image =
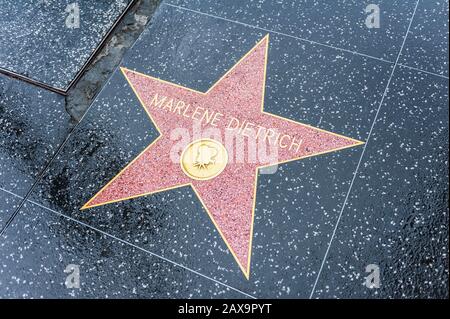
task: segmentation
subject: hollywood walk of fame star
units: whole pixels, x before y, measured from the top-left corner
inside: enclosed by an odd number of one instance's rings
[[[263,108],[269,40],[268,34],[259,42],[206,92],[201,92],[121,67],[122,72],[150,118],[158,129],[160,136],[146,148],[81,208],[84,209],[155,193],[184,186],[191,186],[247,279],[249,279],[258,168],[326,153],[362,144],[362,142],[317,128],[264,112]],[[193,123],[199,123],[203,127],[213,127],[223,133],[230,129],[248,137],[252,136],[266,145],[277,145],[277,159],[267,162],[257,159],[253,161],[231,161],[232,147],[214,139],[200,139],[193,142],[184,144],[184,150],[180,160],[174,161],[169,152],[177,142],[171,138],[171,132],[179,127],[189,132],[190,136],[194,135]]]

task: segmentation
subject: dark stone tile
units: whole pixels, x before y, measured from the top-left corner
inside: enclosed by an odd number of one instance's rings
[[[39,174],[55,152],[57,148],[67,135],[70,125],[70,119],[64,108],[64,97],[60,95],[36,87],[23,82],[0,75],[0,187],[19,195],[24,196],[34,182]]]
[[[0,67],[60,89],[65,90],[97,47],[131,0],[84,0],[80,1],[64,0],[27,0],[23,1],[5,0],[0,7],[0,15],[2,19],[0,26]],[[67,5],[77,3],[80,10],[80,28],[68,28],[66,22],[70,9]]]
[[[80,211],[82,206],[129,162],[156,138],[157,132],[121,73],[117,71],[101,92],[83,121],[71,137],[32,196],[33,200],[52,209],[89,224],[258,297],[308,297],[330,236],[362,148],[349,149],[282,165],[274,175],[260,175],[257,195],[251,272],[250,281],[246,280],[193,191],[188,187]],[[392,67],[376,61],[283,37],[271,36],[270,41],[266,89],[265,110],[358,139],[365,140]],[[264,34],[249,28],[216,19],[193,15],[164,5],[156,13],[149,28],[145,31],[124,60],[123,66],[166,80],[204,91],[252,47]]]
[[[0,190],[0,230],[3,228],[8,219],[14,212],[20,203],[21,202],[21,198],[8,192],[1,189]]]
[[[448,76],[449,61],[448,48],[449,27],[448,23],[449,11],[449,4],[448,0],[434,0],[430,1],[420,1],[410,32],[402,52],[400,63],[442,75]]]
[[[220,1],[212,0],[169,0],[167,3],[176,5],[206,13],[287,34],[349,50],[355,51],[377,57],[394,61],[399,51],[415,5],[415,0],[383,0],[375,2],[381,10],[380,28],[368,28],[365,22],[368,15],[365,11],[366,6],[371,2],[362,2],[357,0],[321,1],[274,1],[266,0],[258,1],[224,0]]]
[[[432,76],[402,68],[397,70],[388,96],[382,108],[366,151],[365,158],[345,210],[316,291],[315,297],[324,298],[448,298],[448,144],[448,81]],[[381,272],[381,284],[379,289],[368,289],[365,285],[365,269],[368,264],[378,264]]]
[[[0,244],[0,251],[2,258],[0,262],[0,295],[4,298],[245,298],[246,296],[182,268],[169,263],[131,246],[28,202],[5,234]],[[63,271],[71,264],[79,266],[80,276],[80,288],[67,288],[65,282],[68,274]]]

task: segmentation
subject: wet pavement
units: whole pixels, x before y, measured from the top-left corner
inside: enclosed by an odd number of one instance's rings
[[[0,14],[2,21],[0,28],[0,69],[31,79],[62,91],[66,91],[86,63],[132,0],[108,0],[104,1],[86,0],[76,2],[69,0],[27,0],[23,1],[5,0],[0,7]]]
[[[10,222],[0,239],[0,296],[7,298],[47,297],[206,298],[448,298],[448,27],[442,28],[449,1],[381,1],[381,29],[368,29],[364,23],[366,15],[360,2],[338,1],[332,5],[324,2],[291,4],[267,1],[172,1],[162,3],[133,47],[127,51],[120,67],[200,92],[206,92],[263,38],[269,33],[265,79],[264,111],[332,133],[366,143],[282,164],[271,175],[260,172],[255,186],[254,219],[250,235],[251,257],[249,272],[247,277],[221,229],[192,186],[176,188],[80,210],[89,200],[160,135],[146,112],[146,99],[133,90],[120,68],[116,69],[77,126],[71,131],[73,118],[66,111],[63,96],[6,76],[0,76],[1,137],[0,156],[0,227]],[[80,288],[65,288],[66,267],[71,264],[80,266]],[[46,76],[59,70],[59,65],[41,72],[29,70],[33,76],[65,85],[70,78]],[[367,288],[367,265],[376,265],[380,271],[379,288]],[[239,85],[243,98],[256,93],[247,80]],[[235,227],[231,232],[237,236],[242,229]],[[79,44],[79,49],[88,50],[91,46]],[[238,218],[232,221],[237,225],[244,225]],[[192,105],[201,103],[199,99],[193,98]]]
[[[415,72],[405,68],[399,68],[393,77],[389,93],[377,119],[372,137],[366,151],[364,164],[356,179],[331,250],[317,288],[317,297],[335,297],[426,298],[434,295],[445,296],[448,292],[448,133],[448,81],[444,79],[430,79],[430,75]],[[366,267],[368,260],[380,265],[383,289],[371,290],[361,285],[361,270]]]
[[[0,151],[0,187],[22,197],[26,195],[28,191],[39,176],[67,135],[70,129],[69,116],[66,112],[64,106],[64,97],[60,95],[41,88],[37,88],[19,80],[0,75],[0,97],[1,125],[0,134],[1,138]],[[3,226],[2,221],[7,214],[2,212],[0,219],[0,225]]]

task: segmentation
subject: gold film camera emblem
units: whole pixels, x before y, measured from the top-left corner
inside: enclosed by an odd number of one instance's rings
[[[219,175],[225,168],[228,162],[228,154],[224,146],[216,140],[203,138],[195,141],[186,146],[181,155],[181,159],[180,164],[185,174],[191,178],[198,180],[209,180]]]

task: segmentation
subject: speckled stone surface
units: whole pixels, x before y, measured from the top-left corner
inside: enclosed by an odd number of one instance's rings
[[[156,138],[157,133],[122,74],[117,70],[103,90],[32,196],[34,200],[45,206],[80,220],[216,279],[258,297],[307,297],[311,289],[338,213],[338,205],[343,200],[362,149],[355,148],[281,165],[275,175],[260,175],[257,190],[251,278],[246,280],[220,236],[192,190],[187,187],[81,211],[81,207],[122,168]],[[267,76],[265,109],[269,112],[362,140],[366,137],[392,67],[363,57],[272,35]],[[122,65],[151,75],[196,89],[205,91],[265,34],[242,26],[208,17],[200,17],[163,5],[154,16],[152,23],[125,58]]]
[[[245,296],[207,279],[154,257],[147,253],[83,226],[28,202],[0,241],[0,297],[5,298],[241,298]],[[64,271],[69,264],[79,266],[80,288],[67,288],[65,282],[68,275]]]
[[[20,1],[10,0],[3,0],[0,9],[0,68],[5,69],[44,83],[56,88],[65,90],[78,73],[109,30],[131,0],[82,0],[77,2],[70,0],[25,0]],[[70,15],[66,10],[67,6],[73,3],[78,3],[80,11],[80,28],[70,28],[66,26],[66,18]]]
[[[279,32],[309,40],[393,61],[397,56],[416,2],[412,0],[379,0],[375,2],[366,2],[358,0],[312,1],[307,0],[293,1],[279,1],[267,0],[253,1],[231,0],[168,0],[167,3],[176,5],[239,22]],[[365,22],[368,15],[365,11],[366,6],[371,3],[375,3],[379,6],[381,13],[380,28],[367,28]]]
[[[448,298],[449,259],[448,252],[448,225],[449,221],[448,198],[448,114],[448,80],[402,68],[396,71],[389,93],[375,126],[360,173],[355,183],[323,272],[317,287],[315,297],[323,298]],[[368,289],[365,285],[365,267],[369,264],[378,264],[381,273],[379,289]]]
[[[439,0],[427,1],[425,0],[420,2],[409,34],[403,50],[400,62],[406,65],[446,76],[448,77],[449,59],[448,51],[449,27],[448,21],[449,15],[449,0]]]
[[[13,192],[21,196],[25,195],[35,181],[37,177],[56,151],[58,146],[63,142],[70,129],[70,117],[65,111],[63,96],[35,87],[23,82],[0,75],[0,188]]]
[[[8,219],[21,202],[22,198],[16,195],[0,189],[0,229],[3,227]]]

